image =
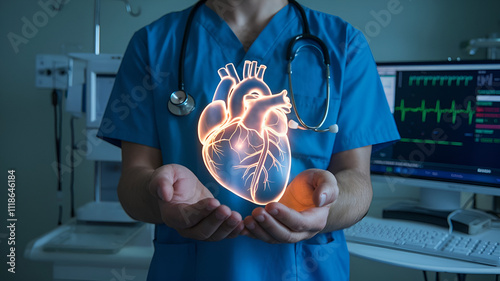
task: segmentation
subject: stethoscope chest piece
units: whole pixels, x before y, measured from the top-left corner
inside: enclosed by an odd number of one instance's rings
[[[195,102],[192,96],[191,96],[184,91],[182,90],[177,90],[172,93],[168,102],[168,108],[171,113],[177,116],[183,116],[187,115],[193,111],[195,107]]]

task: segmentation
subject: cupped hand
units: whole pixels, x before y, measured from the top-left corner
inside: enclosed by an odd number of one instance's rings
[[[218,241],[227,238],[233,238],[239,235],[244,228],[241,215],[237,212],[231,211],[229,207],[221,204],[190,170],[183,166],[174,164],[165,165],[155,170],[151,177],[149,185],[149,191],[158,198],[158,202],[163,222],[168,226],[177,230],[179,234],[185,237],[198,240],[213,241]]]
[[[253,210],[252,215],[244,219],[245,228],[241,234],[270,243],[295,243],[312,237],[324,229],[327,222],[330,207],[338,196],[339,190],[335,176],[326,170],[310,169],[298,174],[289,185],[280,201],[271,203],[265,206],[265,208],[260,207]]]

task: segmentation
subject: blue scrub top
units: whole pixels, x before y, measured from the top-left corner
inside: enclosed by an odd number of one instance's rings
[[[175,163],[183,165],[193,171],[221,202],[245,217],[258,206],[235,195],[218,184],[208,172],[202,158],[202,147],[197,134],[197,126],[201,112],[211,101],[220,79],[217,70],[232,62],[241,78],[245,60],[256,61],[267,66],[264,79],[274,95],[285,89],[290,92],[288,84],[286,50],[289,41],[302,32],[302,23],[299,12],[289,4],[275,15],[247,52],[226,23],[212,10],[202,4],[194,18],[188,42],[184,66],[185,88],[196,100],[196,109],[185,117],[176,117],[168,111],[167,104],[171,93],[178,89],[178,66],[180,49],[187,18],[191,8],[166,15],[135,33],[124,56],[98,135],[117,146],[123,140],[161,149],[164,164]],[[325,125],[338,124],[340,131],[336,134],[297,130],[288,130],[292,158],[290,180],[305,169],[314,168],[326,169],[333,153],[370,145],[375,149],[399,138],[369,47],[361,32],[337,17],[304,8],[312,33],[323,40],[328,48],[331,60],[331,99],[326,101],[325,79],[321,55],[311,44],[301,43],[296,47],[300,49],[293,63],[293,87],[300,116],[311,125],[318,123],[321,118],[326,102],[330,102],[330,111]],[[308,240],[293,244],[269,244],[243,236],[216,242],[197,241],[185,238],[165,225],[155,225],[155,251],[147,280],[349,280],[349,256],[342,231],[320,234]],[[293,111],[286,117],[297,121]]]

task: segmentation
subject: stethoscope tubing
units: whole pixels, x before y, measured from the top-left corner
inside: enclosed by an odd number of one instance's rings
[[[326,120],[328,115],[330,104],[330,58],[328,49],[325,43],[319,38],[310,33],[309,26],[304,10],[300,4],[294,0],[289,0],[289,2],[295,6],[299,12],[302,20],[303,29],[303,33],[296,36],[290,41],[287,47],[286,56],[288,63],[287,68],[290,93],[291,100],[293,109],[298,121],[303,127],[302,129],[312,130],[316,132],[322,132],[331,131],[328,129],[320,129]],[[296,105],[292,82],[292,62],[301,47],[297,48],[297,50],[293,51],[295,45],[300,41],[305,41],[306,39],[315,43],[319,46],[319,50],[322,55],[325,68],[326,89],[327,93],[325,109],[321,120],[317,125],[313,126],[306,124],[304,120],[301,118]],[[317,46],[311,44],[312,47],[318,48]]]
[[[205,0],[199,0],[195,5],[189,15],[186,24],[183,37],[180,53],[179,59],[178,72],[178,89],[184,91],[185,91],[184,78],[184,68],[185,54],[187,47],[188,39],[190,32],[192,23],[196,12],[199,8],[202,5],[207,1]]]
[[[325,43],[319,37],[310,34],[309,25],[304,10],[301,5],[294,0],[289,0],[289,3],[295,6],[299,12],[302,20],[303,33],[296,36],[289,42],[286,52],[286,58],[288,61],[287,72],[288,72],[290,95],[293,109],[299,123],[303,126],[302,129],[312,130],[316,132],[326,132],[330,129],[319,129],[326,121],[330,105],[330,59],[328,49]],[[323,61],[326,69],[325,73],[327,97],[325,109],[320,122],[314,126],[307,125],[300,116],[296,105],[292,82],[292,62],[296,55],[300,47],[294,52],[293,50],[296,43],[303,40],[307,40],[312,41],[318,45],[323,57]],[[195,5],[188,16],[183,36],[179,59],[178,72],[178,90],[172,93],[168,103],[168,108],[171,113],[178,116],[183,116],[188,114],[194,110],[195,102],[193,98],[185,91],[184,76],[184,67],[185,55],[187,48],[188,39],[194,16],[199,7],[204,4],[207,0],[200,0]],[[180,91],[184,93],[185,100],[178,102],[172,102],[179,96],[175,94]],[[317,48],[317,46],[311,45]]]

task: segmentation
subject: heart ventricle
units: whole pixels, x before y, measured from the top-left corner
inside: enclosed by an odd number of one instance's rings
[[[203,157],[206,167],[214,178],[223,186],[237,195],[256,204],[265,204],[279,200],[286,189],[291,165],[290,147],[287,135],[287,122],[286,113],[290,112],[291,105],[285,90],[278,94],[272,94],[263,80],[265,66],[261,65],[257,70],[257,62],[245,62],[244,79],[240,81],[231,63],[220,70],[221,80],[218,90],[222,89],[228,92],[216,92],[214,99],[204,110],[200,117],[198,128],[199,138],[203,145]]]

